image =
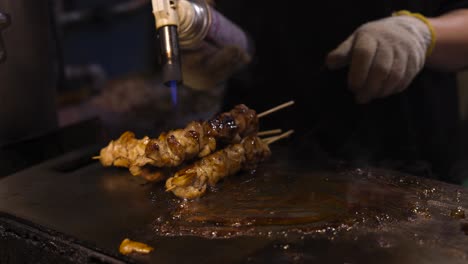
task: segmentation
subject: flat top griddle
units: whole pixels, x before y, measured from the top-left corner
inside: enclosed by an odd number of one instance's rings
[[[338,164],[317,166],[310,161],[290,158],[288,146],[272,146],[273,157],[253,172],[244,172],[226,179],[200,199],[193,201],[181,201],[165,191],[162,183],[149,183],[131,175],[124,169],[102,167],[98,162],[90,159],[100,150],[97,146],[90,146],[50,160],[0,179],[0,210],[5,216],[12,216],[45,228],[53,234],[61,234],[73,238],[73,242],[109,256],[115,261],[145,263],[376,263],[466,263],[468,259],[468,223],[464,219],[464,212],[468,205],[466,189],[458,186],[374,168],[354,168]],[[152,245],[156,249],[148,255],[132,255],[126,258],[117,252],[122,239],[127,238]]]

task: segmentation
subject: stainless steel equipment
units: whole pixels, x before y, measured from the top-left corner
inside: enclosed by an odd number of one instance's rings
[[[58,70],[54,58],[57,50],[53,35],[53,30],[50,13],[50,1],[44,0],[0,0],[0,58],[4,60],[0,65],[0,145],[38,135],[56,128],[57,122],[55,101],[56,97],[56,82]]]

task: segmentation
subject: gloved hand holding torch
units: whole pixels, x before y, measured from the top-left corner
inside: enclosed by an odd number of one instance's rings
[[[181,40],[182,64],[182,68],[184,83],[189,87],[196,90],[201,90],[212,89],[226,80],[250,62],[253,51],[252,44],[244,31],[219,13],[211,6],[214,1],[207,1],[203,0],[193,1],[191,9],[187,1],[182,0],[178,2],[180,7],[179,11],[181,22],[181,30],[188,27],[188,20],[193,19],[194,15],[190,15],[190,11],[194,10],[194,3],[205,8],[205,13],[201,14],[207,20],[205,28],[206,32],[204,38],[194,39],[187,38]]]
[[[406,11],[401,11],[395,13],[390,17],[367,23],[360,27],[334,50],[329,53],[326,60],[327,68],[336,69],[349,66],[348,80],[349,88],[355,94],[357,103],[367,103],[374,99],[384,97],[401,92],[408,87],[413,79],[422,69],[435,44],[435,33],[430,23],[424,16]]]
[[[213,88],[220,84],[245,65],[249,63],[251,59],[252,46],[245,33],[237,26],[219,13],[204,0],[176,0],[172,1],[166,0],[153,0],[153,10],[155,17],[162,48],[163,79],[165,83],[174,80],[196,90],[204,90]],[[181,74],[176,71],[180,70]]]
[[[205,90],[212,89],[228,79],[234,74],[241,69],[251,61],[251,55],[241,48],[235,45],[229,45],[221,47],[218,47],[204,40],[198,48],[191,50],[182,50],[182,71],[185,85],[195,90]]]

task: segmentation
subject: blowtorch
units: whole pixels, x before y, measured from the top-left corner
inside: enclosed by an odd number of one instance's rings
[[[155,18],[157,34],[160,42],[160,51],[162,71],[162,77],[164,84],[171,89],[172,100],[174,105],[177,103],[177,88],[183,81],[180,49],[198,49],[203,41],[207,41],[217,47],[222,47],[226,45],[235,45],[244,50],[248,53],[252,53],[252,45],[245,32],[214,9],[204,0],[152,0],[153,12]]]

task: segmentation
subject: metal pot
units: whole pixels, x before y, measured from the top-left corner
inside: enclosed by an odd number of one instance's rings
[[[58,69],[55,58],[58,49],[54,40],[50,4],[48,0],[0,0],[0,145],[10,142],[32,137],[57,128],[56,95],[56,81],[58,77]]]

